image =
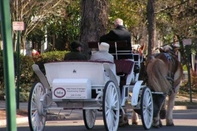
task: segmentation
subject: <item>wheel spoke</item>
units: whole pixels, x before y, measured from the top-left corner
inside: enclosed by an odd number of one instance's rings
[[[149,129],[151,127],[153,115],[153,103],[152,96],[151,92],[149,88],[146,87],[143,89],[141,105],[142,115],[141,113],[142,117],[141,115],[142,119],[142,122],[145,129]]]
[[[37,104],[33,99],[32,102],[32,106],[35,106],[33,107],[37,106]]]
[[[120,108],[119,101],[118,92],[117,88],[113,82],[110,81],[106,84],[104,92],[104,97],[103,102],[104,100],[103,109],[104,109],[103,112],[104,123],[107,130],[112,131],[116,131],[118,129],[119,115]]]
[[[42,111],[43,109],[44,111],[43,106],[40,101],[40,98],[45,94],[45,90],[42,84],[40,83],[36,83],[34,87],[32,87],[30,94],[29,104],[28,107],[28,113],[30,129],[33,131],[43,131],[45,124],[46,120],[46,116],[43,115]]]
[[[118,105],[114,106],[113,110],[117,111],[118,110],[120,109],[116,106]]]
[[[104,114],[109,115],[110,113],[110,109],[108,107],[106,110],[106,113]]]
[[[112,95],[113,98],[111,99],[115,100],[116,95],[115,92],[115,88],[112,88],[112,92],[113,96]]]

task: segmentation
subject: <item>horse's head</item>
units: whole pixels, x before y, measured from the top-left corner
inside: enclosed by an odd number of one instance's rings
[[[180,45],[177,43],[171,45],[173,49],[173,50],[175,53],[176,55],[179,49],[180,49]]]
[[[173,44],[171,45],[166,45],[162,47],[159,48],[159,50],[162,54],[162,52],[174,54],[177,54],[178,50],[179,50],[180,46],[179,44]]]
[[[159,48],[160,52],[169,52],[173,50],[173,49],[170,45],[166,45],[164,46]]]

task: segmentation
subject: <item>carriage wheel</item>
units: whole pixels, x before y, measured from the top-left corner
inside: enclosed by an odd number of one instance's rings
[[[96,118],[96,111],[98,110],[92,109],[86,109],[84,110],[83,111],[83,116],[85,127],[88,129],[92,129],[94,126]]]
[[[46,110],[44,110],[42,103],[40,101],[41,97],[45,94],[45,89],[41,83],[36,83],[32,88],[30,92],[28,104],[28,116],[29,124],[31,131],[43,131],[45,125],[46,119]]]
[[[144,129],[146,129],[147,130],[151,128],[153,117],[153,100],[151,90],[147,87],[143,88],[143,89],[141,97],[141,117]]]
[[[103,118],[105,127],[107,131],[117,131],[119,123],[120,107],[119,95],[118,90],[114,83],[115,82],[109,81],[108,81],[105,86],[104,88],[103,95]]]

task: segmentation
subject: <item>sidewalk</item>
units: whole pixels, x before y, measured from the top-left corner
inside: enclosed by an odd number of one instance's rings
[[[71,121],[76,120],[83,119],[82,112],[83,111],[77,110],[72,110],[74,111],[66,110],[61,111],[61,108],[56,107],[54,103],[53,109],[52,107],[49,111],[48,109],[47,121],[54,120],[64,120]],[[176,101],[177,105],[174,106],[174,110],[180,110],[193,109],[197,109],[197,99],[192,98],[192,102],[194,103],[190,103],[190,99],[186,97],[180,96],[179,95],[176,99]],[[16,120],[17,124],[26,123],[28,122],[28,116],[24,117],[18,118]],[[28,104],[27,102],[21,102],[19,105],[19,109],[27,110]],[[5,101],[0,101],[0,109],[5,109]],[[0,127],[6,125],[6,120],[0,120]],[[102,114],[103,113],[99,114],[102,115]]]

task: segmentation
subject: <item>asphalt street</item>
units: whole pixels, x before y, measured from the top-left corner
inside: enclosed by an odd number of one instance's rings
[[[55,108],[48,111],[53,115],[47,115],[47,119],[45,129],[44,131],[56,131],[54,130],[63,131],[87,131],[84,124],[83,120],[82,111],[80,110],[69,111],[69,110],[60,112],[60,110]],[[163,127],[159,129],[161,131],[197,131],[197,99],[192,99],[196,102],[191,105],[176,105],[174,108],[174,115],[173,113],[174,118],[174,122],[175,126],[173,127],[169,127],[165,126],[165,120],[161,120],[164,126]],[[30,131],[30,129],[28,123],[28,117],[24,117],[24,118],[17,119],[17,131]],[[98,131],[105,130],[102,117],[102,112],[99,112],[96,120],[95,125],[92,131]],[[129,121],[130,125],[125,127],[121,127],[117,130],[122,131],[129,131],[144,130],[141,120],[139,124],[140,125],[131,125],[131,121]],[[6,120],[1,120],[0,123],[0,131],[7,131],[6,128]],[[185,102],[183,101],[188,101],[188,98],[182,97],[177,97],[176,101],[180,101]],[[23,103],[20,103],[20,109],[27,109],[27,102]],[[5,101],[0,101],[0,109],[5,109]],[[157,130],[157,129],[152,128],[149,130]]]
[[[174,113],[174,122],[175,126],[173,127],[165,126],[165,120],[162,120],[163,126],[164,127],[159,128],[160,131],[197,131],[197,109],[188,109],[186,110],[175,110]],[[81,111],[79,110],[72,112],[74,114],[66,114],[66,115],[64,120],[50,120],[46,122],[45,130],[43,131],[57,131],[55,130],[62,131],[87,131],[87,129],[85,128],[83,120]],[[145,130],[140,120],[139,125],[131,125],[131,120],[130,122],[129,120],[130,124],[129,126],[121,127],[119,127],[118,131],[141,131]],[[94,128],[93,127],[92,131],[103,131],[105,130],[102,117],[102,113],[98,113],[98,116],[96,120]],[[29,126],[27,122],[16,125],[18,126],[17,131],[30,131]],[[0,127],[0,131],[6,131],[6,127],[4,126],[5,127]],[[158,130],[158,129],[152,128],[149,130]]]

